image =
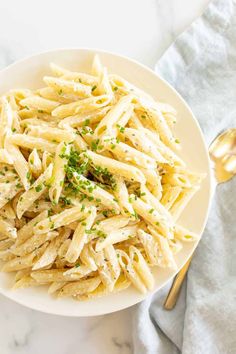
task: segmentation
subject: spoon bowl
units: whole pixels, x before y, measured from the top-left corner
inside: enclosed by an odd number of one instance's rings
[[[213,164],[217,184],[225,182],[232,178],[236,173],[236,128],[232,128],[222,133],[214,139],[209,148],[209,154]]]

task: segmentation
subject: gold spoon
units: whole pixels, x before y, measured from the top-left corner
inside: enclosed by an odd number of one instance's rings
[[[217,136],[214,140],[210,145],[209,150],[209,155],[212,162],[215,176],[215,181],[216,185],[221,183],[226,182],[232,178],[236,173],[236,128],[228,130]],[[164,309],[170,310],[174,308],[176,304],[180,291],[181,287],[186,275],[192,259],[192,256],[189,259],[176,276],[173,282],[170,290],[168,294],[164,303]]]

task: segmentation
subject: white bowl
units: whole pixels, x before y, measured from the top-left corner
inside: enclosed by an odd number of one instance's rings
[[[22,60],[11,65],[0,72],[0,94],[4,93],[8,89],[20,87],[36,89],[43,86],[42,77],[50,72],[49,63],[54,62],[72,70],[89,71],[94,54],[98,53],[103,64],[108,67],[109,72],[118,74],[150,94],[155,98],[173,105],[178,110],[178,122],[176,126],[176,135],[180,139],[182,147],[181,155],[194,171],[206,173],[206,177],[201,186],[199,192],[195,195],[182,214],[180,222],[191,230],[201,235],[205,225],[209,208],[211,183],[208,152],[199,126],[190,109],[181,97],[168,83],[146,67],[126,57],[99,50],[83,49],[61,49],[35,55]],[[126,308],[143,300],[145,296],[133,288],[128,289],[122,292],[93,300],[82,302],[78,302],[72,299],[63,299],[57,300],[49,295],[45,288],[41,287],[11,291],[13,276],[10,274],[0,273],[0,292],[7,297],[25,306],[48,313],[69,316],[91,316],[109,313]],[[154,291],[158,291],[162,287],[175,275],[174,271],[156,267],[154,271],[155,281]],[[197,246],[197,243],[186,243],[181,251],[176,257],[178,270],[184,265]]]

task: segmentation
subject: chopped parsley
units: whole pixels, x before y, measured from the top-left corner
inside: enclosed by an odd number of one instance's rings
[[[43,188],[42,184],[39,184],[39,185],[35,187],[36,192],[40,192]]]
[[[104,217],[108,217],[108,213],[110,213],[106,210],[104,211],[102,211],[102,213]]]
[[[87,118],[83,124],[83,126],[88,126],[90,124],[90,120],[88,119]]]
[[[65,206],[71,205],[72,203],[70,199],[66,197],[60,197],[60,200],[63,204]]]
[[[92,141],[91,148],[93,151],[97,151],[98,149],[99,144],[100,140],[98,139],[94,140],[96,141]]]
[[[92,234],[93,232],[94,231],[90,229],[89,231],[88,229],[84,231],[86,232],[84,233],[88,234]]]
[[[118,124],[116,125],[120,132],[123,133],[125,132],[125,127],[123,127]]]
[[[81,207],[81,212],[85,210],[85,205],[83,203]]]
[[[99,230],[96,232],[97,236],[104,238],[108,237],[107,236],[107,234],[100,230]]]
[[[135,210],[133,214],[130,215],[134,216],[135,219],[138,219],[138,215],[136,211]]]
[[[50,218],[53,213],[52,209],[49,209],[48,212],[48,218],[49,216]]]

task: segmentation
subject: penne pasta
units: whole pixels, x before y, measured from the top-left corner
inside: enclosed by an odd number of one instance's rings
[[[106,95],[102,95],[100,96],[92,97],[81,100],[63,105],[61,105],[53,110],[52,112],[52,116],[60,118],[64,118],[69,116],[71,115],[75,115],[81,112],[82,113],[88,112],[90,111],[99,109],[107,105],[110,101],[110,97]]]
[[[101,121],[98,125],[95,131],[95,135],[98,137],[105,134],[109,136],[109,135],[112,136],[113,134],[113,130],[121,117],[128,108],[132,101],[133,97],[132,95],[128,95],[130,96],[125,96],[119,100],[119,101],[107,114]]]
[[[110,158],[100,155],[97,154],[91,151],[87,151],[86,156],[91,159],[92,163],[96,166],[99,166],[105,169],[106,169],[113,174],[123,177],[123,178],[132,182],[136,181],[141,183],[145,183],[145,178],[143,174],[140,170],[135,167],[119,161],[119,162]]]
[[[100,251],[106,247],[117,243],[122,242],[128,239],[135,237],[137,232],[137,226],[126,226],[128,227],[121,228],[117,230],[113,231],[106,235],[105,233],[101,239],[100,237],[96,244],[96,251]]]
[[[114,196],[101,187],[97,184],[93,182],[88,180],[87,178],[82,176],[75,172],[73,174],[74,179],[74,183],[80,188],[83,193],[89,196],[98,203],[102,203],[106,208],[111,209],[118,213],[119,213],[120,209],[119,206],[115,200]]]
[[[82,206],[73,207],[65,210],[58,214],[56,214],[50,217],[50,216],[43,220],[39,222],[34,226],[34,230],[35,234],[40,234],[45,233],[63,226],[65,226],[73,222],[78,220],[82,217],[83,217],[87,210],[83,211]]]
[[[142,293],[146,293],[147,289],[142,280],[136,272],[133,265],[131,260],[128,255],[124,251],[120,250],[118,250],[117,253],[120,265],[123,271],[126,276],[137,289]]]
[[[99,122],[111,108],[110,106],[107,106],[97,111],[87,113],[83,114],[79,114],[72,116],[67,117],[63,119],[59,122],[58,126],[63,129],[67,129],[73,127],[79,127],[83,126],[89,122],[91,124],[95,124]]]
[[[116,177],[116,188],[114,192],[120,206],[121,206],[124,215],[125,214],[128,212],[130,215],[134,215],[134,210],[129,200],[129,194],[125,183],[122,177]]]
[[[83,221],[84,222],[79,222],[77,227],[76,228],[72,237],[72,240],[65,256],[66,260],[71,263],[75,262],[78,258],[86,242],[88,233],[92,227],[93,224],[96,217],[96,208],[91,208],[91,209],[87,211],[89,212],[87,216],[86,215]]]
[[[19,102],[22,107],[26,107],[26,109],[35,109],[48,113],[50,113],[59,106],[59,103],[55,101],[48,100],[42,97],[38,96],[30,96],[26,98],[25,98]]]
[[[18,218],[21,218],[24,213],[35,201],[41,197],[47,188],[47,184],[52,174],[52,169],[53,167],[51,163],[42,175],[34,182],[30,188],[22,194],[18,201],[16,211]]]
[[[43,79],[46,84],[50,87],[51,87],[58,92],[59,92],[60,95],[64,93],[72,93],[77,95],[80,97],[89,97],[91,94],[91,87],[83,84],[81,83],[75,82],[71,80],[68,80],[60,78],[45,76]]]
[[[110,141],[105,143],[105,147],[114,154],[117,158],[117,159],[130,163],[130,162],[145,169],[155,169],[156,167],[156,163],[154,159],[130,146],[126,144],[121,142],[117,143],[112,140]]]
[[[194,187],[189,189],[185,189],[181,191],[178,196],[175,200],[174,204],[171,206],[170,213],[171,213],[174,220],[176,221],[179,217],[183,211],[186,206],[197,191],[198,191],[199,187],[197,186]]]
[[[15,145],[17,145],[24,148],[33,149],[35,148],[41,151],[46,151],[52,153],[54,153],[56,149],[56,145],[55,142],[51,142],[45,139],[28,135],[20,134],[14,134],[9,138],[9,142]]]
[[[61,288],[58,294],[58,297],[75,296],[76,296],[89,293],[93,291],[97,288],[101,281],[99,277],[95,277],[93,278],[87,279],[76,282],[74,282],[67,284]]]
[[[140,278],[143,282],[148,290],[150,290],[153,288],[154,284],[154,279],[151,273],[150,269],[147,264],[139,249],[133,246],[130,246],[129,251],[130,257],[134,268],[138,274]]]
[[[144,132],[140,129],[125,128],[124,132],[124,136],[128,138],[132,143],[135,149],[136,149],[150,156],[154,159],[159,163],[166,163],[168,162],[161,154],[158,150],[157,146],[150,140],[146,137]]]
[[[33,176],[38,177],[42,172],[42,163],[38,153],[36,149],[33,149],[29,156],[28,161],[29,166],[30,170],[33,175]]]
[[[30,126],[30,130],[28,134],[35,137],[48,140],[54,142],[58,142],[58,143],[62,142],[66,142],[68,143],[74,141],[75,137],[73,133],[60,129],[52,127],[45,127],[39,126],[33,125],[35,126]]]
[[[10,224],[0,216],[0,233],[8,237],[15,239],[17,236],[17,231],[15,227],[11,227],[13,226]]]
[[[164,235],[169,238],[173,238],[172,234],[173,234],[170,226],[162,214],[159,213],[156,208],[154,208],[140,199],[141,198],[138,198],[133,195],[131,195],[132,200],[132,204],[137,214],[141,216],[144,220],[150,223],[156,228]]]
[[[29,175],[30,177],[30,172],[28,164],[25,158],[22,153],[18,147],[12,144],[7,141],[6,146],[7,150],[11,157],[13,161],[13,165],[26,191],[27,190],[28,190],[30,186],[30,180]]]
[[[176,271],[176,256],[187,242],[197,242],[198,235],[182,226],[178,220],[193,196],[199,190],[204,174],[191,172],[177,152],[181,144],[174,134],[174,126],[177,119],[177,111],[167,103],[154,100],[151,96],[116,74],[111,73],[101,62],[96,54],[89,73],[72,70],[51,63],[51,73],[42,78],[46,86],[35,90],[23,89],[12,89],[0,96],[0,259],[3,264],[3,271],[16,273],[13,289],[20,291],[25,288],[43,285],[48,287],[48,293],[60,298],[71,297],[80,301],[99,297],[125,290],[131,285],[144,294],[154,288],[155,282],[151,269],[156,266]]]
[[[148,226],[148,228],[151,233],[158,243],[160,248],[160,253],[161,251],[163,260],[161,264],[160,262],[160,266],[169,267],[175,269],[177,268],[176,263],[175,261],[169,245],[168,240],[158,233],[152,226]]]
[[[1,105],[0,124],[0,147],[4,148],[5,146],[5,138],[10,135],[11,135],[12,132],[11,127],[12,129],[13,117],[13,112],[9,103],[6,97],[4,95],[1,99]]]
[[[65,168],[67,163],[67,159],[66,156],[70,154],[71,145],[70,147],[70,145],[65,143],[66,142],[61,142],[57,147],[56,149],[54,161],[53,165],[52,174],[50,179],[49,196],[51,201],[56,204],[58,203],[63,188],[65,177]]]

